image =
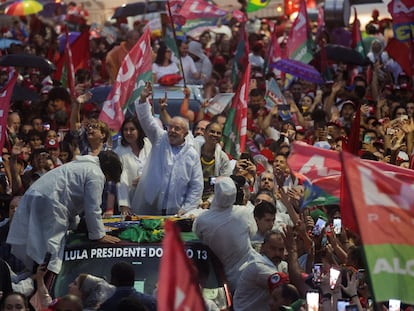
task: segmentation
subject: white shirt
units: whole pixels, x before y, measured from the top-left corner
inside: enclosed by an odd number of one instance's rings
[[[176,63],[173,62],[167,66],[161,66],[155,63],[152,64],[152,72],[156,77],[156,83],[162,77],[166,75],[173,74],[179,74],[179,68],[178,68]]]

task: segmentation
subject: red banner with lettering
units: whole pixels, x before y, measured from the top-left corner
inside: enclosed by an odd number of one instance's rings
[[[338,197],[345,194],[340,192],[342,165],[340,159],[340,154],[337,152],[316,147],[303,143],[294,142],[292,145],[292,150],[288,159],[288,163],[291,170],[305,176],[316,186],[328,193]],[[377,161],[363,160],[368,163],[384,172],[388,177],[397,178],[403,182],[414,184],[414,170],[407,169]],[[348,206],[341,206],[341,214],[344,225],[357,232],[358,228],[356,226],[352,209]]]
[[[146,82],[151,81],[152,77],[151,68],[152,70],[152,52],[150,40],[150,31],[148,27],[142,36],[130,51],[125,57],[120,68],[115,82],[103,106],[99,119],[107,123],[110,129],[116,132],[120,129],[126,113],[135,114],[135,108],[133,104],[135,100],[139,97],[140,93]]]
[[[412,237],[414,233],[413,225],[414,215],[414,184],[406,183],[395,177],[387,175],[372,165],[373,162],[368,162],[343,151],[341,155],[342,166],[347,168],[343,172],[348,195],[352,203],[350,207],[353,211],[359,230],[368,270],[370,283],[374,295],[375,301],[380,302],[392,299],[398,299],[407,304],[414,304],[414,293],[411,288],[414,281],[413,267],[414,263],[414,241]]]

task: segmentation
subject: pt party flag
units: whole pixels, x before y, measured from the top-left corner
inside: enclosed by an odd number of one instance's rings
[[[359,230],[369,274],[370,283],[376,302],[384,302],[390,299],[398,299],[407,304],[414,304],[414,291],[412,290],[414,282],[414,241],[412,237],[414,233],[413,223],[414,219],[414,185],[402,181],[395,177],[386,175],[380,170],[359,158],[344,151],[341,155],[342,166],[347,168],[343,172],[345,178],[347,190],[352,202],[352,207]]]
[[[150,30],[148,27],[142,36],[126,56],[120,68],[115,82],[103,106],[99,119],[107,123],[110,129],[115,132],[119,131],[126,114],[135,115],[134,101],[138,98],[146,82],[152,80],[152,54],[150,38]]]
[[[204,302],[201,293],[198,278],[198,274],[197,270],[191,261],[187,256],[182,242],[180,238],[179,227],[172,221],[166,221],[165,226],[165,237],[163,241],[163,255],[161,259],[158,283],[157,304],[159,311],[185,311],[189,310],[196,311],[205,311]]]

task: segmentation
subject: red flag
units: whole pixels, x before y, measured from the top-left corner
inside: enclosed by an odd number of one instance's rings
[[[72,62],[75,73],[79,69],[85,69],[90,70],[90,59],[89,36],[89,30],[86,28],[72,44],[70,44],[70,48],[72,53]],[[58,61],[56,65],[56,71],[54,77],[57,80],[61,80],[62,71],[65,63],[65,55],[62,55]]]
[[[276,32],[272,32],[271,36],[271,40],[269,46],[269,50],[267,59],[268,59],[269,64],[269,68],[273,69],[274,67],[274,63],[275,63],[280,59],[286,58],[286,53],[283,53],[282,50],[281,46],[279,42],[279,38]]]
[[[411,53],[409,45],[394,38],[390,38],[385,49],[391,58],[392,58],[400,65],[404,72],[408,75],[410,75],[411,67],[412,62],[410,62],[410,53]]]
[[[180,233],[178,228],[173,221],[165,221],[165,237],[163,241],[163,255],[161,259],[158,283],[157,303],[159,311],[205,311],[204,302],[201,293],[198,278],[198,273],[192,262],[186,255],[183,244],[180,238]]]
[[[238,159],[240,155],[245,149],[247,130],[247,105],[249,93],[250,75],[250,65],[249,62],[245,71],[243,78],[235,94],[232,99],[232,104],[227,117],[223,132],[224,150],[234,158]]]
[[[362,39],[362,36],[360,30],[360,23],[357,17],[357,12],[355,6],[354,8],[354,20],[352,30],[352,38],[351,47],[359,53],[364,57],[366,57],[366,53]]]
[[[0,120],[0,150],[3,150],[3,147],[5,143],[6,136],[6,132],[4,131],[7,127],[7,119],[9,110],[10,102],[14,87],[15,84],[18,76],[18,73],[15,71],[10,79],[1,91],[0,96],[0,106],[1,116],[2,116]]]
[[[355,222],[355,216],[354,212],[352,208],[350,208],[352,203],[350,195],[349,190],[346,186],[345,179],[345,175],[341,173],[340,186],[340,203],[341,217],[343,222],[348,228],[357,233],[359,233],[358,228]],[[343,150],[357,156],[359,151],[360,139],[360,124],[361,114],[360,107],[358,104],[355,117],[352,123],[351,132],[349,136],[347,141],[343,140]]]
[[[99,119],[107,123],[110,129],[116,132],[120,129],[126,113],[135,115],[134,101],[139,97],[142,89],[147,81],[152,81],[152,75],[151,71],[152,63],[152,52],[150,38],[150,30],[148,27],[135,45],[125,57],[120,68],[115,82],[103,106]]]
[[[358,155],[360,144],[360,122],[361,116],[360,105],[358,105],[356,111],[355,117],[352,123],[350,134],[347,141],[343,141],[343,150],[355,155]]]
[[[342,167],[338,152],[315,147],[307,144],[294,142],[292,148],[288,161],[289,166],[292,171],[304,175],[314,184],[326,192],[335,196],[339,196],[340,183]],[[414,184],[414,171],[409,169],[405,169],[398,166],[388,164],[378,161],[363,160],[382,171],[388,176],[397,178],[406,183]],[[357,232],[354,220],[355,218],[352,210],[349,201],[344,204],[346,205],[341,205],[341,215],[343,219],[344,226],[348,227]],[[347,197],[346,189],[340,195]]]
[[[414,242],[412,238],[414,231],[413,227],[414,211],[414,185],[403,182],[397,178],[388,176],[368,163],[344,151],[341,155],[342,165],[347,168],[344,172],[348,192],[352,202],[352,208],[355,215],[355,221],[358,225],[366,260],[375,301],[387,301],[392,298],[396,298],[408,304],[414,304],[414,293],[411,288],[414,281],[414,277],[411,271],[414,253]]]

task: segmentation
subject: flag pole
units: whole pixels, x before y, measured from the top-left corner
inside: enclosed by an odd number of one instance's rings
[[[171,11],[169,0],[166,1],[167,5],[169,18],[171,22],[172,29],[173,35],[175,42],[177,42],[176,33],[175,27]],[[180,51],[178,51],[178,56],[183,79],[184,84],[184,88],[186,88],[186,81],[182,62],[181,55]]]

